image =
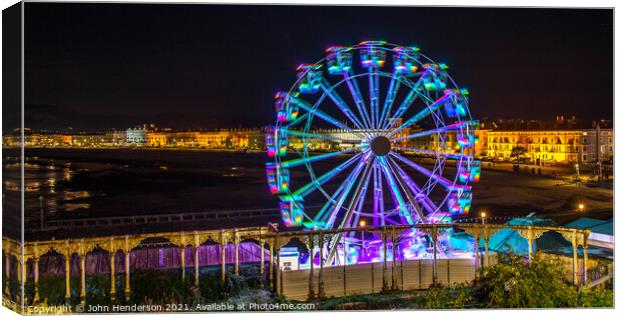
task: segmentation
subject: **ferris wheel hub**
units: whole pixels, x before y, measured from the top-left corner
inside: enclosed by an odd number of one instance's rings
[[[376,136],[371,142],[371,151],[377,156],[383,156],[387,155],[390,151],[391,149],[391,145],[390,141],[387,137],[383,136]]]

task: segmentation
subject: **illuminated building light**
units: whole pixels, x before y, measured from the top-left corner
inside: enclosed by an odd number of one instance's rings
[[[319,91],[321,86],[322,76],[321,71],[322,65],[316,65],[302,64],[297,67],[298,73],[297,75],[299,80],[300,80],[298,88],[300,93],[309,94],[313,94]]]

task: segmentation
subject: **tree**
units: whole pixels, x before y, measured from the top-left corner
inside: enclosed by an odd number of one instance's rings
[[[512,148],[511,156],[509,157],[516,157],[517,163],[518,166],[520,163],[520,156],[521,156],[527,153],[527,149],[525,147],[519,146],[517,146]]]

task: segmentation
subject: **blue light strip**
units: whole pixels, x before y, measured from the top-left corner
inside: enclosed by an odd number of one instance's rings
[[[351,152],[357,150],[357,147],[348,149],[336,152],[328,153],[310,157],[302,158],[286,161],[281,162],[281,166],[287,168],[295,167],[307,163],[309,163],[329,158],[337,156]]]
[[[421,192],[421,188],[413,181],[399,165],[395,163],[392,163],[397,170],[414,195],[418,196],[422,196],[421,203],[424,208],[430,213],[432,213],[438,210],[438,208],[430,198],[425,194]]]
[[[371,120],[371,127],[374,129],[378,128],[379,112],[379,108],[378,110],[379,104],[379,78],[377,74],[377,67],[369,67],[369,82],[370,98]]]
[[[409,213],[406,203],[403,198],[398,187],[398,185],[393,177],[392,173],[387,164],[387,161],[384,156],[378,157],[381,168],[386,179],[390,186],[390,189],[394,195],[398,203],[400,208],[399,212],[403,215]]]
[[[377,127],[379,129],[383,128],[387,122],[386,121],[389,117],[392,107],[400,85],[400,80],[397,79],[401,72],[396,71],[395,70],[391,79],[390,83],[379,121]]]
[[[386,118],[388,123],[385,128],[387,130],[391,129],[399,118],[401,118],[410,107],[420,94],[419,90],[423,84],[424,78],[430,74],[430,70],[426,70],[418,79],[407,95],[407,96],[401,103],[397,110],[391,118],[390,117]]]
[[[311,193],[319,187],[340,173],[354,162],[361,157],[362,153],[359,153],[354,156],[348,159],[333,169],[326,173],[321,176],[314,181],[307,184],[293,193],[294,196],[304,197]]]
[[[352,131],[350,128],[336,119],[318,109],[314,109],[311,105],[304,101],[300,99],[295,97],[291,97],[290,102],[294,103],[294,104],[315,116],[319,117],[325,121],[330,123],[337,127],[348,131]]]
[[[425,108],[409,119],[400,126],[390,131],[390,132],[385,136],[389,138],[396,134],[403,129],[412,125],[416,123],[432,113],[442,106],[449,99],[449,95],[444,95],[438,99],[431,104],[425,107]]]
[[[350,108],[332,87],[331,87],[327,81],[323,78],[321,81],[321,87],[328,96],[337,106],[354,125],[359,129],[363,129],[361,121],[356,117],[354,113]]]
[[[348,182],[343,183],[344,188],[345,188],[341,196],[330,215],[326,223],[326,227],[329,229],[332,228],[334,222],[345,200],[349,194],[355,183],[359,175],[365,166],[366,163],[360,162],[355,168],[352,172],[353,177],[348,179],[347,178]]]
[[[351,140],[339,138],[322,134],[308,133],[292,130],[288,130],[286,133],[293,136],[311,138],[315,138],[327,140],[338,141],[349,144],[359,144],[361,143],[361,139],[355,140]],[[359,136],[353,133],[352,134],[359,138]]]
[[[400,186],[405,195],[411,204],[411,208],[407,210],[408,211],[400,214],[400,216],[405,218],[407,224],[411,224],[415,223],[411,216],[413,214],[416,216],[417,222],[421,223],[425,222],[424,214],[417,205],[416,199],[411,194],[407,189],[406,181],[396,172],[393,166],[396,163],[387,155],[386,160],[387,165],[396,181]]]
[[[425,168],[406,158],[396,153],[392,152],[390,154],[416,170],[426,176],[433,179],[438,181],[441,185],[447,188],[451,188],[453,187],[453,183],[446,179],[432,172]]]
[[[371,129],[370,120],[367,110],[366,110],[363,98],[361,97],[361,93],[357,81],[353,75],[352,71],[345,73],[344,75],[347,85],[354,100],[357,108],[362,118],[362,120],[366,129]]]
[[[376,162],[373,167],[373,180],[374,184],[373,201],[373,226],[385,225],[384,212],[383,187],[381,173],[379,169],[380,168]],[[379,224],[379,218],[381,222]]]

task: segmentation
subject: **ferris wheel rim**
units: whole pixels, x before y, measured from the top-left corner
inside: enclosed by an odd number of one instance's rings
[[[324,91],[319,99],[312,105],[312,111],[308,111],[305,119],[304,134],[309,131],[316,113],[313,112],[325,102],[326,92]],[[405,77],[398,78],[394,72],[391,73],[379,71],[373,73],[379,77],[377,78],[388,78],[392,80],[396,79],[401,84],[403,84],[420,96],[425,97],[427,96],[425,94],[415,90],[411,85],[407,83],[409,78]],[[445,157],[442,158],[439,152],[437,152],[434,167],[430,174],[442,176],[443,172],[443,164],[449,160]],[[458,181],[460,170],[462,166],[465,155],[463,153],[463,148],[461,148],[461,152],[459,155],[458,162],[455,163],[455,168],[457,171],[452,181],[452,186],[454,186]],[[336,202],[332,197],[337,195],[337,193],[331,195],[324,190],[322,184],[316,184],[317,188],[328,201],[323,205]],[[316,182],[316,175],[312,166],[313,162],[306,160],[303,164],[308,172],[312,182]],[[378,50],[393,52],[395,47],[405,47],[385,42],[384,42],[379,46],[374,46]],[[430,114],[437,128],[439,125],[437,119],[441,122],[441,126],[445,127],[446,124],[442,117],[436,118],[437,115],[442,116],[441,111],[431,111]],[[428,180],[422,188],[424,191],[428,191],[426,195],[430,198],[430,194],[436,185],[438,180],[434,181],[432,186],[427,184],[431,183],[432,177],[427,175]],[[298,150],[294,150],[299,154],[301,158],[309,158],[308,147],[306,136],[302,136],[303,151],[300,155]],[[363,42],[356,45],[345,48],[348,51],[354,51],[368,46],[367,42]],[[467,107],[466,109],[466,117],[457,117],[457,122],[466,121],[472,121],[471,113]],[[294,92],[303,78],[303,75],[298,78],[288,91],[289,95]],[[350,77],[351,78],[367,77],[371,75],[370,71],[359,73],[357,73]],[[450,75],[446,73],[446,79],[451,83],[454,88],[459,89],[459,87]],[[365,149],[354,154],[350,159],[357,157],[361,157],[364,153],[368,153],[369,149]],[[347,78],[342,78],[337,84],[330,86],[331,91],[348,80]],[[416,55],[423,57],[427,62],[436,63],[432,59],[416,51]],[[313,66],[322,65],[328,58],[324,57],[311,65]],[[447,194],[434,212],[437,212],[443,206],[448,198]],[[282,157],[276,155],[276,163],[282,163]],[[276,121],[276,128],[280,126],[290,126]],[[340,157],[349,153],[341,152],[339,154],[331,157]],[[293,193],[289,186],[286,190],[287,194],[292,195]],[[350,210],[345,206],[338,209],[355,212],[354,210]],[[307,218],[311,220],[308,216],[307,212],[303,212],[303,215]],[[353,129],[347,128],[346,131],[352,133]],[[394,143],[394,137],[391,137],[389,142]],[[373,136],[374,135],[367,135],[366,141]],[[442,137],[440,143],[445,145],[445,142]],[[349,122],[350,120],[345,119],[339,121]],[[416,59],[416,64],[423,64]],[[424,102],[425,106],[428,108],[429,104]],[[364,140],[360,138],[360,146]],[[389,154],[386,159],[391,159]],[[427,99],[433,101],[432,97]],[[415,202],[408,198],[412,203]],[[390,130],[392,126],[386,129]],[[356,204],[351,207],[355,208]],[[373,165],[375,163],[373,159]],[[297,203],[295,200],[293,203]],[[304,74],[307,73],[308,69]],[[403,186],[405,190],[407,189]]]

